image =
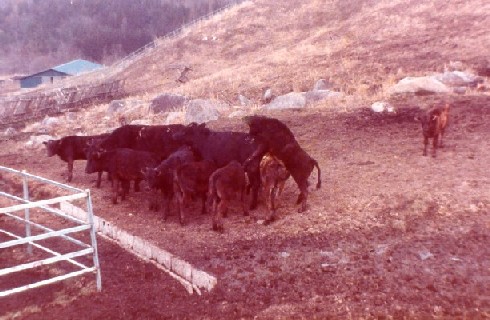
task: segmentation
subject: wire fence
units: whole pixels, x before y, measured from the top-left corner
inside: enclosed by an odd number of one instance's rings
[[[96,273],[96,286],[98,291],[102,290],[101,276],[90,192],[79,189],[21,171],[1,166],[0,171],[3,175],[12,175],[17,182],[20,177],[22,194],[16,196],[12,191],[0,190],[0,198],[17,204],[0,207],[0,219],[7,219],[23,226],[24,232],[18,232],[19,228],[6,228],[12,225],[4,222],[0,228],[0,235],[8,240],[0,242],[0,250],[6,250],[26,244],[27,258],[21,259],[23,263],[11,265],[0,269],[0,277],[13,277],[17,274],[44,266],[65,262],[75,267],[75,270],[62,268],[55,272],[57,276],[18,286],[0,289],[0,298],[82,275],[88,273]],[[33,201],[30,195],[29,182],[34,181],[68,190],[70,194],[43,200]],[[68,201],[76,200],[85,200],[87,211],[87,222],[72,217],[61,210],[53,206]],[[63,219],[63,228],[56,230],[49,222],[51,218],[40,218],[41,213],[54,217]],[[89,243],[76,238],[73,234],[87,232],[90,238]],[[37,252],[47,254],[48,258],[42,256],[34,261],[29,257],[33,255],[33,248],[37,248]],[[92,255],[92,266],[74,259]],[[75,245],[75,249],[66,250],[64,241],[68,242],[71,246]],[[46,244],[46,240],[52,241]]]
[[[155,49],[164,45],[166,41],[177,38],[190,28],[194,28],[203,22],[213,18],[247,0],[237,0],[184,25],[149,43],[109,66],[101,69],[70,77],[58,82],[36,90],[6,97],[0,97],[0,128],[41,118],[47,115],[54,115],[59,113],[84,107],[96,103],[107,103],[114,99],[121,98],[127,95],[124,89],[124,80],[116,80],[116,76],[130,65],[151,53]]]

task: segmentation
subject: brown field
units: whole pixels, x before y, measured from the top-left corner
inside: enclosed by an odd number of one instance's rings
[[[151,53],[137,61],[115,77],[124,78],[131,98],[149,98],[161,92],[182,93],[193,97],[222,99],[236,105],[239,92],[258,102],[265,88],[272,87],[277,94],[310,89],[318,78],[330,78],[340,90],[352,96],[342,101],[300,110],[266,113],[254,105],[254,111],[284,120],[307,152],[319,162],[324,182],[321,190],[312,190],[307,213],[297,214],[297,186],[290,180],[280,198],[279,220],[267,227],[259,222],[267,216],[264,203],[247,218],[231,208],[223,235],[212,231],[210,217],[191,213],[187,227],[181,227],[175,214],[164,223],[159,215],[148,210],[148,193],[130,193],[128,201],[112,206],[108,181],[96,190],[95,177],[84,174],[84,161],[75,162],[73,186],[91,189],[96,214],[149,240],[219,278],[214,291],[191,296],[175,281],[151,264],[142,262],[106,240],[99,239],[104,291],[95,293],[94,277],[90,276],[0,299],[0,318],[31,319],[241,319],[490,319],[490,140],[490,96],[486,93],[461,95],[388,97],[385,90],[400,78],[440,71],[451,61],[462,61],[469,71],[485,62],[490,44],[490,7],[486,1],[349,1],[274,1],[251,0],[186,32],[182,37],[164,43]],[[58,158],[46,158],[44,150],[24,150],[25,134],[0,143],[0,164],[61,181],[66,167]],[[445,147],[439,150],[437,159],[422,156],[422,131],[414,117],[423,109],[444,101],[452,105]],[[95,106],[78,117],[79,127],[88,133],[100,132],[104,106]],[[398,108],[396,114],[374,114],[368,109],[369,103],[385,97]],[[241,119],[222,119],[208,124],[212,129],[248,131]],[[176,67],[191,65],[190,82],[179,86],[175,81]],[[0,262],[25,259],[22,250],[1,252]],[[42,268],[20,280],[30,279],[51,271]],[[202,41],[204,35],[216,35],[216,42]],[[57,134],[73,133],[68,126]],[[38,191],[49,195],[49,188]]]

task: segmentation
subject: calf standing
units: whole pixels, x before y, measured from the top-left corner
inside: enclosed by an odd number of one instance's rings
[[[163,195],[163,217],[165,221],[170,209],[170,203],[174,196],[173,179],[173,172],[181,166],[185,164],[197,160],[191,147],[187,146],[183,146],[173,153],[166,159],[161,162],[157,167],[153,168],[148,167],[144,169],[143,173],[148,184],[155,194],[154,198],[150,204],[150,210],[155,210],[156,212],[159,208],[157,194],[159,189]]]
[[[439,147],[443,147],[443,139],[444,133],[448,123],[449,109],[449,104],[447,104],[443,107],[434,107],[429,110],[422,116],[420,120],[422,125],[424,140],[424,146],[423,155],[426,156],[427,154],[427,148],[430,138],[434,139],[433,140],[432,156],[436,158],[436,149]],[[440,145],[439,142],[439,136],[440,138]]]
[[[284,187],[286,180],[290,177],[290,173],[287,170],[282,161],[281,161],[274,156],[269,153],[267,153],[262,159],[260,163],[260,170],[261,182],[266,199],[266,201],[269,211],[269,217],[265,220],[270,223],[276,219],[276,209],[275,200],[279,194],[281,194]]]
[[[177,198],[179,205],[179,210],[180,222],[183,226],[185,222],[185,210],[188,206],[191,199],[195,197],[200,197],[202,201],[201,215],[206,213],[206,199],[208,191],[209,182],[209,178],[216,169],[216,166],[213,161],[207,160],[202,160],[188,163],[181,166],[181,167],[174,171],[174,193]]]
[[[44,141],[43,143],[46,147],[48,157],[51,157],[55,155],[59,156],[61,160],[67,162],[68,170],[67,181],[71,183],[73,176],[73,164],[75,160],[87,160],[87,155],[86,151],[90,144],[99,142],[108,136],[108,134],[100,134],[102,135],[86,136],[67,136],[60,138],[62,139]],[[98,178],[98,184],[99,186],[102,172],[100,170]]]
[[[222,217],[225,216],[228,208],[229,202],[235,198],[237,194],[240,194],[241,201],[244,215],[248,215],[248,205],[245,204],[244,197],[247,186],[247,179],[242,165],[238,161],[234,160],[227,165],[215,171],[209,178],[209,183],[208,200],[212,209],[212,228],[216,231],[223,231],[223,224]]]
[[[150,167],[154,167],[158,165],[158,156],[150,152],[138,151],[124,148],[120,148],[109,151],[101,152],[92,152],[88,160],[85,171],[88,173],[92,173],[98,171],[107,171],[113,179],[113,190],[112,202],[116,205],[119,192],[119,187],[121,184],[122,190],[121,195],[121,199],[124,200],[129,189],[129,184],[131,180],[135,180],[135,186],[137,186],[144,177],[142,172],[144,168]]]

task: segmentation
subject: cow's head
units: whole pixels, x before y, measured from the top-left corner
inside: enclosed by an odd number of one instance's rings
[[[157,167],[155,168],[147,167],[141,170],[141,171],[145,180],[150,188],[153,189],[155,189],[157,187],[157,183],[158,179],[161,174]]]
[[[91,149],[89,148],[87,152],[86,150],[87,159],[85,171],[88,174],[96,172],[102,171],[102,155],[106,151],[100,148],[95,149]]]
[[[42,143],[46,146],[47,154],[48,157],[51,157],[57,154],[59,150],[60,146],[60,140],[47,140],[49,141],[45,141]]]

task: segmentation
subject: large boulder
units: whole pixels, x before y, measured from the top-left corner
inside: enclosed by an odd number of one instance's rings
[[[325,79],[319,79],[315,84],[313,88],[313,91],[321,91],[328,90],[332,88],[333,88],[333,84],[329,81]]]
[[[194,122],[199,123],[204,123],[209,121],[216,120],[221,116],[220,115],[231,108],[225,103],[202,99],[195,99],[188,101],[185,105],[185,113],[184,120],[186,124]]]
[[[274,98],[270,103],[264,106],[267,109],[273,110],[278,109],[305,108],[306,104],[306,94],[302,92],[290,92],[290,93]]]
[[[148,113],[147,112],[147,105],[144,101],[140,100],[113,100],[109,105],[107,111],[108,115],[112,115],[115,113],[125,114],[126,113],[142,112],[144,114]]]
[[[185,113],[183,112],[178,111],[174,111],[172,112],[168,112],[166,119],[164,123],[165,125],[176,124],[180,124],[184,123],[185,119]]]
[[[434,77],[430,76],[426,76],[422,77],[407,77],[401,80],[390,89],[390,94],[402,94],[406,93],[423,94],[448,93],[451,91],[445,84],[438,80]]]
[[[326,90],[314,90],[305,93],[306,103],[307,105],[330,99],[334,99],[343,97],[343,93],[334,91]]]
[[[434,76],[435,78],[447,86],[452,87],[472,87],[472,88],[476,87],[478,83],[483,82],[482,78],[466,72],[460,71],[448,71]]]
[[[184,105],[188,99],[187,97],[181,95],[171,94],[161,94],[152,100],[150,106],[150,112],[155,113],[169,112],[176,111],[181,111]]]

